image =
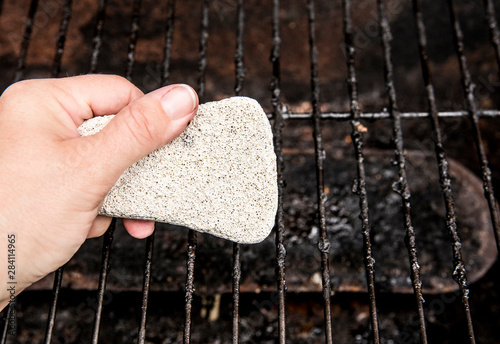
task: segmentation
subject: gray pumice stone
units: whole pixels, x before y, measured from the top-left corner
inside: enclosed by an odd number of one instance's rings
[[[115,217],[151,220],[185,226],[201,232],[207,233],[239,243],[259,243],[268,236],[274,224],[278,200],[276,165],[276,157],[274,152],[271,127],[266,115],[256,100],[244,97],[232,97],[220,101],[201,104],[195,117],[179,137],[135,163],[124,172],[105,198],[100,214]],[[103,128],[114,116],[95,117],[84,122],[78,129],[81,136],[94,134]]]

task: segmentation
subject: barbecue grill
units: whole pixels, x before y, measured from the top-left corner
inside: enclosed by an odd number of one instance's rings
[[[500,103],[498,93],[500,62],[500,37],[495,10],[500,4],[492,0],[472,3],[458,0],[438,1],[344,0],[335,2],[278,0],[128,1],[0,1],[2,89],[20,79],[94,73],[113,73],[125,76],[145,92],[173,82],[186,82],[196,87],[202,102],[239,94],[256,98],[266,110],[272,124],[278,165],[279,206],[272,236],[259,245],[239,245],[180,227],[159,224],[154,235],[140,242],[124,236],[120,221],[114,219],[104,238],[87,240],[72,261],[18,296],[16,306],[5,309],[2,343],[136,342],[141,343],[241,342],[256,343],[499,343],[500,293],[499,265],[496,261],[500,235],[499,211],[493,190],[499,188]],[[16,335],[9,335],[9,313],[16,317]]]

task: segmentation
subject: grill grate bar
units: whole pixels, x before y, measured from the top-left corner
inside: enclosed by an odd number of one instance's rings
[[[312,95],[311,100],[313,110],[313,130],[315,150],[317,188],[317,200],[318,204],[317,209],[318,219],[320,231],[320,238],[318,244],[318,248],[321,254],[322,286],[324,309],[325,343],[329,344],[333,343],[332,332],[331,293],[329,263],[329,253],[330,245],[327,234],[326,227],[326,216],[325,205],[326,197],[324,189],[324,184],[323,163],[325,158],[325,154],[322,143],[319,95],[320,97],[320,89],[318,75],[318,53],[315,32],[315,5],[314,0],[307,0],[309,37],[311,86]]]
[[[199,48],[200,50],[199,54],[198,67],[198,94],[201,98],[205,96],[205,77],[207,65],[207,56],[206,58],[207,50],[207,46],[209,35],[208,31],[209,21],[209,10],[210,0],[203,0],[200,34]]]
[[[146,334],[146,329],[147,311],[149,296],[151,277],[152,260],[154,245],[154,232],[146,239],[146,248],[143,279],[141,312],[140,323],[138,334],[138,344],[145,344]],[[131,82],[135,61],[135,49],[140,27],[139,25],[142,0],[134,0],[133,5],[131,30],[128,49],[126,77]]]
[[[101,264],[99,282],[97,293],[97,306],[95,314],[94,325],[92,335],[92,344],[97,344],[99,335],[103,305],[107,279],[109,268],[109,263],[111,246],[113,241],[114,233],[116,225],[116,218],[113,218],[109,227],[104,236],[103,240],[103,244]]]
[[[358,95],[356,74],[354,62],[355,62],[355,49],[353,43],[352,21],[351,14],[351,0],[342,0],[343,7],[344,30],[346,49],[346,58],[348,73],[348,78],[347,82],[350,100],[351,118],[351,123],[352,131],[351,135],[357,162],[357,170],[358,178],[354,181],[353,192],[359,195],[360,214],[360,218],[362,222],[362,230],[364,253],[365,257],[364,261],[368,292],[370,300],[369,305],[371,319],[372,333],[374,344],[380,344],[378,317],[376,303],[375,286],[374,267],[375,261],[372,254],[370,231],[368,200],[366,184],[363,150],[363,127],[360,121],[360,110],[358,100]]]
[[[194,271],[196,254],[197,240],[197,233],[190,228],[188,236],[187,261],[187,272],[185,288],[186,288],[185,299],[185,315],[184,338],[184,343],[186,344],[190,343],[191,337],[191,320],[193,295],[195,290],[194,283]],[[198,93],[199,97],[203,97],[205,92],[205,76],[207,64],[206,52],[207,52],[209,17],[209,10],[210,0],[203,0],[200,31],[198,69]]]
[[[103,242],[101,264],[99,275],[99,282],[97,292],[97,303],[91,341],[92,344],[97,344],[99,340],[99,336],[104,298],[106,290],[107,275],[109,271],[109,263],[111,247],[113,241],[114,233],[116,226],[116,218],[112,218],[110,225],[103,238]],[[90,68],[89,73],[95,73],[97,69],[98,58],[100,53],[100,49],[102,45],[102,35],[104,27],[105,12],[107,5],[107,0],[99,0],[96,25],[94,31],[94,36],[92,40],[93,46],[90,61]]]
[[[235,84],[234,91],[238,97],[241,93],[245,76],[243,39],[244,35],[244,0],[238,0],[237,4],[236,17],[237,26],[236,27],[236,44],[234,61],[235,63]],[[233,269],[232,278],[233,316],[232,328],[233,344],[239,344],[239,312],[241,267],[240,254],[240,245],[237,243],[233,243]]]
[[[90,65],[89,73],[91,74],[96,73],[97,69],[97,64],[100,51],[102,44],[102,37],[105,19],[105,15],[107,4],[107,0],[99,0],[97,15],[96,25],[95,27],[94,36],[92,40],[92,49]]]
[[[62,13],[60,27],[56,44],[56,50],[52,68],[51,77],[58,77],[61,67],[61,62],[64,50],[64,47],[66,39],[67,31],[72,12],[72,0],[66,0]],[[45,344],[49,344],[51,341],[55,323],[58,299],[62,283],[62,278],[64,270],[64,265],[56,270],[53,284],[52,295],[53,295],[47,321],[44,342]]]
[[[50,307],[47,321],[44,342],[44,344],[50,344],[52,339],[53,330],[54,328],[57,308],[57,304],[60,291],[62,283],[62,279],[64,268],[64,266],[57,269],[55,273],[52,292],[53,295],[52,300],[51,307]]]
[[[327,112],[319,114],[322,120],[349,120],[351,116],[351,113],[343,112]],[[368,112],[359,114],[359,119],[369,120],[390,119],[392,116],[389,111],[384,111],[382,112],[374,113]],[[311,120],[315,116],[311,113],[294,113],[289,111],[283,114],[283,118],[286,120]],[[430,116],[429,112],[400,112],[398,116],[402,119],[418,119],[431,117]],[[438,112],[437,115],[440,118],[454,118],[465,117],[469,115],[467,111],[449,111],[445,112]],[[478,118],[493,118],[500,117],[500,110],[478,110]],[[270,119],[274,118],[273,113],[266,114]]]
[[[146,245],[146,251],[144,269],[143,283],[142,294],[142,300],[141,313],[140,326],[138,336],[138,344],[144,344],[146,337],[146,327],[147,311],[149,296],[151,277],[152,260],[153,256],[154,240],[154,232],[147,238]]]
[[[11,312],[15,311],[14,306],[12,303],[9,303],[6,309],[6,312],[4,312],[5,317],[3,325],[2,334],[2,336],[0,340],[0,344],[5,344],[6,342],[9,326],[9,320],[11,316]]]
[[[127,60],[127,64],[125,76],[130,82],[132,79],[132,75],[135,62],[135,50],[139,32],[140,24],[141,8],[142,0],[133,0],[132,18],[131,31],[129,40]]]
[[[284,233],[285,229],[284,222],[283,199],[283,190],[284,186],[283,173],[284,161],[282,149],[282,130],[284,125],[283,116],[283,109],[280,100],[281,91],[280,88],[280,51],[281,43],[279,26],[280,22],[279,18],[280,4],[280,0],[273,0],[272,19],[272,46],[270,59],[272,66],[272,73],[271,84],[273,115],[274,119],[273,130],[273,134],[274,146],[277,159],[277,165],[278,205],[275,224],[276,232],[275,240],[276,252],[276,271],[278,302],[278,338],[280,344],[285,344],[286,340],[285,301],[286,291],[285,268],[286,249],[284,243]]]
[[[72,0],[66,0],[63,10],[62,15],[59,32],[58,34],[56,46],[56,52],[54,58],[52,70],[51,77],[56,77],[59,75],[61,68],[61,62],[65,44],[67,32],[72,13]]]
[[[187,274],[185,288],[186,286],[185,301],[185,314],[184,337],[184,344],[189,344],[191,339],[191,319],[192,307],[193,295],[195,290],[194,283],[194,271],[196,254],[197,240],[197,233],[193,230],[190,229],[188,235],[187,258]]]
[[[420,265],[418,261],[416,243],[416,237],[411,212],[411,192],[408,183],[406,167],[406,160],[404,152],[404,144],[400,113],[398,109],[396,91],[393,76],[393,66],[391,54],[391,45],[392,35],[390,30],[390,26],[385,13],[386,9],[383,0],[377,0],[382,44],[384,55],[385,81],[389,100],[389,109],[393,122],[393,135],[395,147],[395,161],[398,166],[399,180],[394,185],[401,197],[402,205],[401,211],[404,219],[404,223],[406,234],[406,242],[411,270],[412,285],[416,299],[418,318],[419,316],[419,328],[421,343],[425,344],[428,342],[426,328],[424,310],[423,306],[424,300],[422,293],[422,283],[420,277]]]
[[[239,96],[241,94],[245,77],[244,56],[244,48],[243,44],[244,38],[244,25],[245,17],[244,4],[244,0],[238,0],[237,5],[237,16],[236,39],[235,66],[235,94]]]
[[[469,290],[467,284],[466,271],[462,257],[460,238],[457,229],[455,209],[452,193],[451,181],[448,170],[448,162],[445,155],[439,123],[438,113],[435,98],[427,50],[426,33],[421,6],[420,0],[413,0],[413,12],[417,31],[420,57],[423,77],[425,83],[432,128],[435,141],[435,147],[436,155],[439,171],[439,177],[446,210],[446,220],[452,246],[454,264],[453,277],[459,286],[463,308],[466,315],[469,339],[471,344],[475,343],[475,339],[474,335],[468,298]]]
[[[5,315],[4,324],[3,322],[2,336],[0,340],[0,344],[5,344],[6,342],[9,326],[9,320],[11,317],[11,313],[14,312],[15,312],[15,308],[14,303],[10,303],[9,301],[6,312],[4,313]]]
[[[493,45],[498,65],[500,71],[500,33],[497,22],[496,17],[494,5],[492,0],[483,0],[484,5],[486,12],[486,17],[490,33],[490,37]]]
[[[500,252],[500,221],[499,212],[495,198],[490,170],[483,143],[481,132],[479,128],[478,113],[478,105],[473,93],[475,85],[473,84],[464,51],[463,35],[454,4],[453,0],[448,0],[448,4],[454,33],[455,48],[460,67],[467,111],[472,124],[472,128],[482,172],[484,191],[489,207],[498,251]]]
[[[240,286],[241,270],[240,249],[240,245],[237,243],[233,243],[233,270],[232,275],[233,279],[232,284],[233,310],[232,331],[232,340],[234,344],[239,343],[239,316]]]
[[[21,47],[19,55],[15,73],[14,82],[17,82],[23,79],[24,75],[25,62],[27,53],[29,46],[32,33],[33,29],[34,19],[38,6],[38,0],[32,0],[29,7],[28,16],[25,23],[24,30],[23,39],[21,43]]]
[[[175,4],[175,0],[169,0],[168,4],[167,15],[166,27],[165,34],[164,53],[164,57],[161,68],[162,68],[161,73],[161,86],[165,86],[168,84],[168,80],[170,75],[170,64],[171,52],[172,40],[174,25]]]
[[[170,69],[171,49],[174,24],[175,0],[169,0],[167,6],[167,14],[165,31],[165,35],[164,50],[163,48],[164,55],[161,67],[161,75],[160,86],[165,86],[168,84],[170,73]],[[146,324],[145,319],[146,315],[148,300],[144,300],[144,291],[143,293],[143,316],[141,317],[141,330],[139,334],[139,343],[145,343],[145,330]],[[154,245],[152,242],[147,244],[151,248],[148,250],[146,264],[147,264],[149,259],[149,266],[147,265],[148,269],[149,276],[149,280],[147,289],[149,295],[149,285],[151,278],[152,251]],[[144,323],[144,340],[141,333],[143,324]],[[154,231],[150,239],[153,241]],[[142,322],[143,317],[145,322]],[[146,282],[146,279],[143,280]]]

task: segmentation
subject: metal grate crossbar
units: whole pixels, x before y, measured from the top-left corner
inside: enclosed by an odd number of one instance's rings
[[[391,119],[395,155],[394,160],[398,170],[398,179],[393,188],[401,196],[401,206],[416,309],[418,314],[418,329],[421,343],[428,343],[419,259],[416,243],[418,239],[413,226],[411,192],[408,181],[402,126],[402,121],[408,119],[428,119],[432,127],[439,176],[446,208],[447,227],[453,252],[454,278],[459,287],[462,306],[465,315],[469,343],[476,343],[469,301],[469,288],[456,221],[456,211],[440,125],[441,118],[469,117],[481,168],[485,196],[488,203],[498,248],[500,236],[499,213],[494,193],[491,173],[479,125],[479,118],[500,118],[500,110],[481,110],[474,96],[474,87],[464,51],[463,35],[453,0],[447,0],[465,100],[465,109],[461,111],[438,112],[428,53],[426,26],[420,0],[413,0],[413,12],[428,109],[423,112],[400,112],[395,84],[391,45],[392,36],[384,0],[376,0],[383,55],[384,71],[388,108],[376,113],[363,113],[360,109],[356,66],[356,48],[353,42],[353,25],[351,15],[351,0],[342,0],[342,12],[350,112],[322,112],[320,104],[320,85],[318,77],[318,53],[316,37],[315,0],[308,0],[305,8],[308,20],[311,98],[312,113],[291,113],[282,102],[281,67],[280,0],[273,0],[270,61],[271,67],[270,85],[272,112],[267,115],[273,123],[274,143],[277,161],[279,201],[275,224],[276,273],[278,332],[277,343],[287,343],[286,314],[286,252],[283,194],[284,185],[283,126],[288,121],[301,120],[310,121],[313,131],[316,176],[317,208],[317,222],[320,233],[318,247],[321,258],[321,274],[323,295],[325,344],[334,343],[333,323],[340,320],[332,318],[331,299],[331,277],[333,272],[329,269],[330,247],[326,227],[327,210],[323,170],[324,152],[321,127],[329,120],[348,121],[352,129],[352,141],[357,163],[357,176],[353,190],[359,197],[359,202],[366,278],[367,284],[372,342],[381,343],[375,281],[376,266],[372,251],[368,201],[364,161],[362,120]],[[194,276],[198,235],[191,229],[188,234],[185,293],[184,343],[190,343],[193,327],[192,306],[196,283]],[[235,52],[234,59],[235,68],[234,95],[241,95],[246,77],[244,44],[245,32],[245,0],[236,0]],[[98,343],[115,222],[114,220],[103,239],[102,259],[92,339],[92,343]],[[209,42],[209,22],[210,0],[201,0],[198,70],[198,94],[204,98],[206,89],[207,49]],[[232,273],[232,343],[240,343],[240,308],[241,246],[234,243]],[[138,331],[138,343],[145,343],[147,335],[147,318],[154,240],[154,234],[146,241],[140,324]],[[165,22],[164,56],[161,66],[161,86],[169,83],[172,48],[175,26],[175,0],[168,0]],[[124,76],[131,81],[134,70],[136,45],[140,35],[141,0],[133,0],[131,26],[125,72]],[[38,0],[31,0],[20,47],[14,81],[23,80],[27,52],[30,44],[34,20],[38,7]],[[98,72],[99,55],[102,46],[107,4],[107,0],[99,0],[92,42],[92,51],[88,72]],[[72,0],[65,0],[52,69],[52,77],[59,77],[68,28],[72,15]],[[44,343],[51,343],[55,326],[58,298],[64,276],[63,267],[55,275],[52,301],[48,317]],[[486,19],[489,25],[491,40],[500,67],[500,37],[492,0],[484,0]],[[6,343],[7,324],[4,323],[1,343]]]

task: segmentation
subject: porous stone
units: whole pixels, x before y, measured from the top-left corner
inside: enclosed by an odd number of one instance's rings
[[[135,163],[124,172],[105,198],[100,214],[108,216],[150,220],[181,225],[240,243],[259,243],[268,236],[274,224],[278,200],[276,162],[270,125],[266,115],[258,103],[254,99],[243,97],[232,97],[220,101],[201,104],[195,117],[179,137]],[[93,134],[101,130],[114,116],[95,117],[86,121],[78,128],[80,135],[84,136]]]

